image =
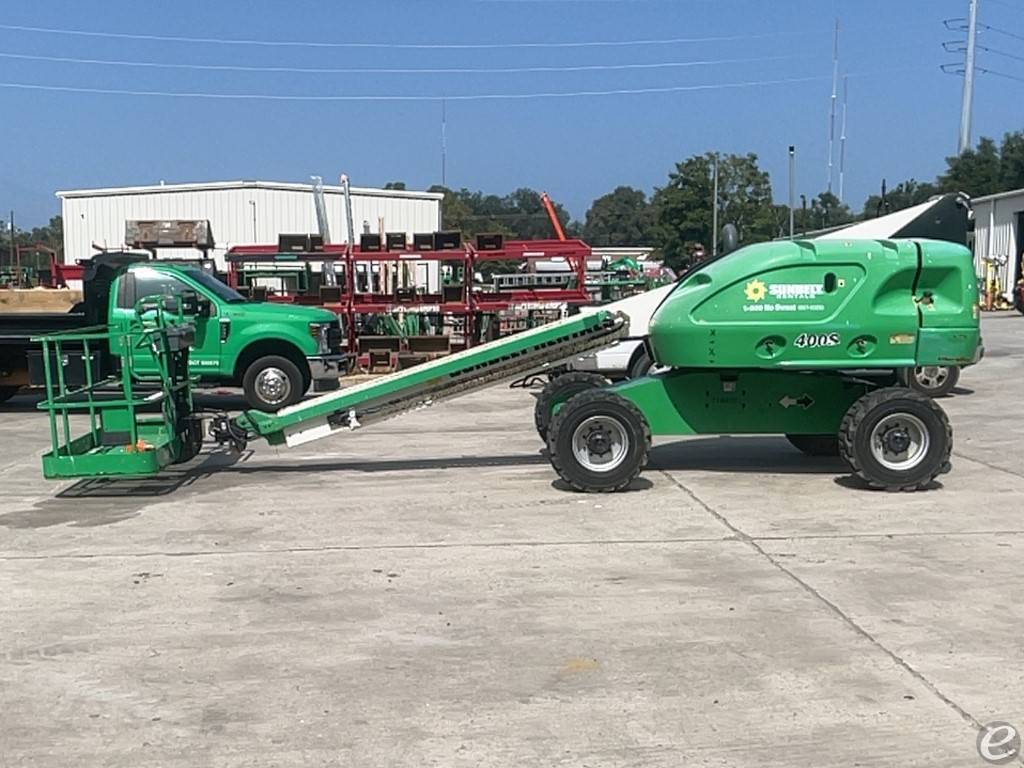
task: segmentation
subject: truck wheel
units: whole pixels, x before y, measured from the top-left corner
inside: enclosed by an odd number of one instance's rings
[[[940,474],[948,472],[952,445],[952,430],[945,412],[931,399],[917,392],[898,387],[880,389],[863,396],[850,407],[843,419],[839,434],[840,454],[856,475],[873,487],[890,491],[911,491],[924,489]]]
[[[582,392],[607,386],[609,382],[606,378],[598,374],[585,372],[570,372],[558,376],[547,383],[537,398],[534,411],[534,420],[537,431],[542,440],[546,442],[553,409],[557,405],[564,403]]]
[[[16,386],[8,386],[0,386],[0,404],[10,399],[19,391],[20,387]]]
[[[251,407],[262,411],[273,412],[299,401],[305,392],[306,386],[305,379],[296,365],[286,358],[269,354],[256,360],[245,371],[242,382],[246,400]]]
[[[834,456],[839,456],[839,438],[834,435],[819,435],[787,434],[786,439],[796,448],[806,455],[815,457]]]
[[[925,366],[905,370],[902,374],[903,382],[912,389],[932,398],[945,397],[952,391],[958,382],[960,374],[960,368],[956,366]]]
[[[629,369],[628,374],[629,379],[637,379],[648,375],[655,366],[653,361],[645,346],[643,347],[632,362]]]
[[[616,492],[626,489],[643,469],[647,461],[650,443],[650,429],[641,411],[633,403],[614,393],[600,389],[592,389],[577,395],[567,402],[551,420],[548,439],[549,456],[553,467],[561,478],[575,490],[594,493]]]

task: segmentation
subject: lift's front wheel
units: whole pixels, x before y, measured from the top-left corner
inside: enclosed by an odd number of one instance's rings
[[[945,412],[931,399],[911,390],[900,388],[884,388],[870,393],[857,400],[844,416],[839,435],[839,451],[856,475],[873,487],[893,491],[911,491],[924,489],[940,474],[948,471],[952,445],[952,430]]]
[[[548,428],[548,444],[550,460],[558,475],[575,490],[586,492],[613,492],[623,490],[639,475],[646,463],[650,444],[650,429],[642,413],[634,404],[617,394],[600,389],[593,389],[577,395],[568,401],[553,418]]]

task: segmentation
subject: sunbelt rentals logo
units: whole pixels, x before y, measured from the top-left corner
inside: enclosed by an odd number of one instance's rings
[[[747,283],[745,290],[745,295],[748,301],[755,302],[759,302],[763,300],[767,293],[767,287],[765,283],[758,278]]]

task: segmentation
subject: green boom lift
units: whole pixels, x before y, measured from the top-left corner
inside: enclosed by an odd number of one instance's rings
[[[685,275],[652,318],[649,344],[660,373],[611,386],[599,378],[573,374],[552,379],[538,400],[549,411],[540,420],[552,465],[567,484],[580,491],[606,492],[626,489],[645,466],[652,435],[739,434],[783,434],[807,454],[841,454],[854,473],[873,486],[890,490],[922,489],[948,469],[953,435],[944,411],[930,399],[894,384],[897,369],[927,365],[964,365],[975,361],[979,344],[978,298],[971,253],[961,246],[929,240],[776,242],[751,246],[703,263]],[[455,396],[613,342],[625,334],[627,322],[610,306],[300,403],[272,414],[253,411],[215,418],[210,431],[220,441],[239,449],[254,438],[291,446],[354,429],[444,397]],[[88,440],[60,443],[54,429],[54,456],[82,452],[90,457],[77,476],[132,474],[112,459],[104,465],[102,424]],[[163,430],[187,429],[191,422],[180,413]],[[66,464],[57,473],[43,461],[47,476],[74,476]],[[52,397],[44,405],[55,419],[60,410]]]

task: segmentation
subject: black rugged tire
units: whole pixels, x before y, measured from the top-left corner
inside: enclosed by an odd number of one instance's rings
[[[636,356],[629,368],[628,375],[628,379],[637,379],[648,375],[654,367],[654,362],[645,345]]]
[[[194,419],[190,418],[185,426],[181,437],[182,443],[181,452],[177,458],[173,463],[177,464],[189,461],[199,454],[202,448],[203,438],[203,422],[197,418]]]
[[[787,434],[786,439],[796,448],[807,456],[820,457],[833,457],[839,455],[839,438],[835,435],[817,435]]]
[[[269,355],[257,359],[250,364],[244,373],[242,383],[247,404],[252,408],[266,412],[274,412],[297,402],[301,399],[308,387],[308,383],[305,377],[296,365],[289,359],[274,355]],[[256,389],[256,379],[259,373],[265,369],[272,367],[281,370],[289,380],[290,386],[290,392],[284,400],[275,403],[264,400]]]
[[[0,404],[10,399],[19,391],[20,387],[16,386],[8,386],[0,386]]]
[[[847,463],[855,475],[874,488],[895,492],[923,490],[931,484],[937,476],[949,471],[952,446],[952,428],[944,411],[934,400],[914,391],[899,387],[877,389],[863,396],[852,405],[843,418],[839,434],[840,455]],[[900,412],[909,413],[919,418],[929,432],[930,444],[927,454],[917,466],[905,471],[891,470],[881,465],[873,456],[869,444],[872,430],[883,417]]]
[[[948,374],[946,378],[940,385],[933,387],[924,386],[916,377],[916,369],[905,369],[901,372],[900,377],[904,384],[913,390],[932,398],[938,398],[948,396],[957,385],[960,375],[960,368],[956,366],[936,366],[947,368]]]
[[[650,429],[643,414],[636,405],[615,393],[599,389],[593,389],[577,395],[567,402],[553,418],[549,426],[548,449],[551,464],[560,477],[575,491],[593,493],[608,493],[624,490],[637,478],[647,463],[651,440]],[[598,415],[612,418],[621,425],[629,438],[629,447],[621,465],[607,472],[594,472],[578,463],[572,449],[573,432],[585,419]]]
[[[542,440],[546,442],[550,423],[552,418],[552,410],[557,404],[564,403],[579,393],[592,389],[602,388],[608,385],[609,381],[604,377],[598,374],[586,372],[571,372],[562,374],[551,380],[546,384],[537,398],[534,411],[534,420],[536,429]]]

